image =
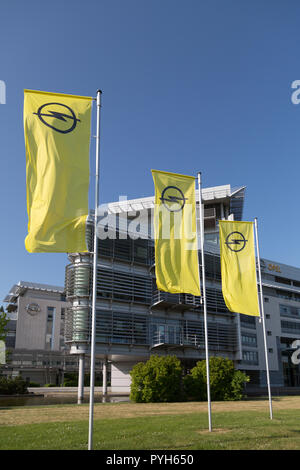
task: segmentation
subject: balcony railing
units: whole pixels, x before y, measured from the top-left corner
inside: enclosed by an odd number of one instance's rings
[[[151,348],[157,348],[174,347],[172,348],[182,347],[180,348],[187,347],[197,348],[204,347],[204,343],[202,339],[196,334],[187,334],[182,332],[178,333],[171,332],[167,332],[163,334],[159,332],[153,334],[151,344]]]
[[[196,308],[200,306],[200,297],[196,297],[190,294],[173,294],[157,290],[153,290],[151,308],[151,309],[160,308],[162,307],[169,308],[180,311],[185,310],[192,309]]]
[[[173,349],[191,347],[189,348],[201,349],[205,349],[205,334],[203,321],[197,321],[185,320],[176,325],[169,323],[151,324],[149,331],[151,332],[150,339],[150,348],[167,349]],[[229,325],[217,322],[208,322],[208,337],[209,349],[214,352],[219,351],[230,353],[235,353],[238,347],[237,334],[237,329],[235,324]]]
[[[204,208],[204,219],[214,218],[215,220],[216,216],[216,209],[214,208]]]

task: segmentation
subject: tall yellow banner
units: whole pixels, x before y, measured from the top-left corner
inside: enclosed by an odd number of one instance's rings
[[[199,273],[196,219],[195,184],[195,178],[188,176],[152,170],[152,174],[155,187],[154,231],[155,243],[155,265],[156,281],[158,289],[164,291],[172,293],[189,293],[197,296],[201,296]]]
[[[222,289],[223,295],[226,305],[230,311],[255,316],[259,316],[258,292],[257,285],[255,252],[254,245],[253,222],[227,221],[219,221],[221,268]]]
[[[28,234],[25,240],[25,246],[28,252],[86,252],[86,220],[88,213],[89,159],[92,97],[85,97],[28,90],[24,90],[24,125],[26,160],[27,207],[28,215]]]

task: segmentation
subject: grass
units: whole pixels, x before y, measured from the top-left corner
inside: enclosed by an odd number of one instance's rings
[[[282,397],[273,399],[273,420],[269,415],[268,400],[253,400],[238,402],[212,402],[212,432],[208,432],[207,403],[136,404],[132,403],[97,403],[94,407],[93,446],[95,450],[256,450],[300,450],[300,397]],[[0,450],[83,450],[87,449],[89,406],[85,405],[52,405],[40,407],[27,407],[0,409]]]

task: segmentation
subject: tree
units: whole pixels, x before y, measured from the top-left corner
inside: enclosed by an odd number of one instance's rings
[[[0,340],[4,341],[6,337],[7,333],[6,327],[9,321],[9,317],[8,319],[6,312],[4,310],[3,306],[1,306],[0,309]]]
[[[0,350],[1,348],[0,357],[0,365],[4,363],[5,363],[5,340],[7,333],[6,327],[9,321],[9,317],[8,319],[6,312],[4,310],[3,306],[1,306],[0,309]]]

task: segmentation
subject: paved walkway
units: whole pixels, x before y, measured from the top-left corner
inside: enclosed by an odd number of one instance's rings
[[[78,391],[78,387],[28,387],[28,391],[31,393],[39,395],[40,394],[48,395],[69,394],[73,394],[77,395]],[[129,393],[116,392],[112,392],[110,387],[108,387],[107,394],[110,396],[129,396]],[[94,393],[97,394],[102,394],[102,387],[96,387],[98,386],[94,387]],[[84,394],[88,395],[90,391],[90,387],[88,386],[84,388]]]

